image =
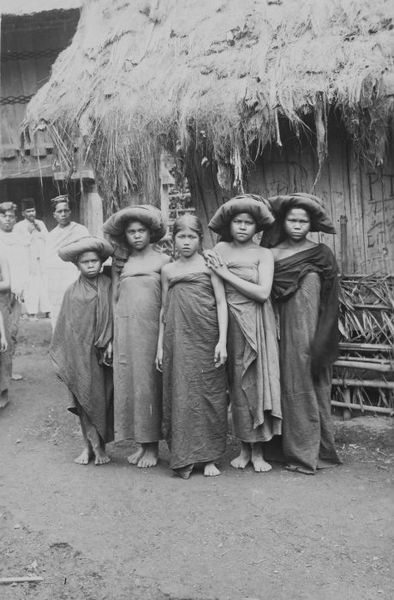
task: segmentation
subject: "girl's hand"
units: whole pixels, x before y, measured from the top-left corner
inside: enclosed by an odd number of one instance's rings
[[[6,351],[8,347],[8,345],[7,340],[3,337],[1,337],[0,344],[0,352],[2,353]]]
[[[215,251],[211,250],[206,250],[203,254],[207,265],[211,270],[219,276],[223,277],[226,272],[229,272],[226,264],[223,260]]]
[[[113,347],[112,342],[109,342],[104,352],[103,359],[103,363],[108,366],[110,366],[112,365],[113,355]]]
[[[215,350],[214,359],[215,367],[217,368],[225,364],[227,359],[227,351],[226,344],[220,342],[216,345]]]
[[[157,352],[155,362],[156,369],[160,372],[162,372],[163,360],[163,348],[161,347],[157,349]]]

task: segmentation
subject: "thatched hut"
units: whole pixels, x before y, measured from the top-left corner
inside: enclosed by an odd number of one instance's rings
[[[219,203],[240,188],[267,196],[280,192],[311,191],[325,199],[340,234],[331,242],[344,269],[351,272],[394,272],[394,173],[392,123],[394,100],[394,17],[391,0],[187,0],[86,0],[72,45],[58,57],[50,79],[27,106],[26,131],[31,137],[45,127],[51,135],[64,168],[71,174],[85,162],[92,165],[108,212],[129,200],[130,195],[158,204],[160,183],[160,158],[164,150],[171,153],[188,178],[194,206],[205,224]]]

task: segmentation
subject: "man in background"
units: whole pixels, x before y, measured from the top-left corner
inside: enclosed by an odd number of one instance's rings
[[[21,237],[19,233],[14,231],[14,227],[16,222],[16,205],[11,202],[0,203],[0,240],[3,244],[5,249],[7,262],[9,267],[11,292],[10,297],[10,338],[9,342],[11,354],[14,355],[15,351],[24,294],[28,279],[28,266],[29,262],[28,249],[28,242]],[[12,372],[12,379],[16,380],[23,379],[21,375]]]
[[[76,266],[72,263],[62,261],[58,255],[59,249],[65,245],[90,235],[86,227],[71,220],[71,213],[68,196],[62,195],[51,200],[54,210],[53,214],[54,218],[57,223],[56,227],[49,232],[47,241],[46,252],[46,261],[48,276],[48,284],[50,305],[51,319],[54,328],[62,302],[65,291],[79,276],[79,272]]]
[[[49,317],[50,308],[48,296],[48,285],[45,261],[46,246],[48,231],[43,221],[36,218],[36,208],[34,198],[26,198],[22,200],[22,214],[24,219],[16,224],[13,230],[16,233],[27,242],[29,259],[28,262],[28,277],[24,294],[25,310],[30,317],[35,317],[38,313],[42,313],[47,317]]]

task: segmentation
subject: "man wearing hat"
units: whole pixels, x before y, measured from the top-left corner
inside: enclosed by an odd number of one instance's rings
[[[15,350],[23,299],[28,279],[28,243],[14,228],[16,221],[16,205],[11,202],[2,202],[0,205],[0,240],[4,245],[10,273],[11,292],[10,307],[10,348],[13,355]],[[13,373],[12,377],[14,380],[21,379],[21,376]]]
[[[14,230],[27,242],[29,258],[28,267],[28,278],[24,296],[25,308],[29,316],[34,316],[38,313],[43,313],[49,316],[50,309],[48,295],[48,286],[45,265],[45,251],[48,232],[44,222],[36,218],[36,210],[35,203],[33,198],[24,198],[22,201],[22,214],[24,219],[15,225]]]

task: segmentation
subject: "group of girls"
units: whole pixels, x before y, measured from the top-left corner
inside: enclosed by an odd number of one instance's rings
[[[97,465],[108,461],[104,443],[114,440],[135,440],[139,447],[127,460],[140,468],[154,467],[158,461],[159,440],[166,439],[170,452],[170,466],[176,474],[187,480],[196,465],[201,465],[205,476],[219,476],[218,462],[225,452],[230,401],[233,432],[241,443],[240,453],[230,464],[241,470],[251,463],[257,473],[271,470],[269,459],[284,460],[288,468],[312,475],[318,469],[339,463],[332,432],[330,412],[331,367],[337,352],[337,274],[335,260],[327,246],[309,241],[308,231],[335,231],[319,199],[309,195],[278,196],[267,200],[249,194],[230,199],[216,211],[208,226],[221,237],[214,249],[203,251],[202,223],[193,215],[178,217],[173,227],[173,259],[154,245],[167,233],[159,210],[149,204],[125,208],[110,216],[103,228],[115,246],[96,238],[84,238],[59,250],[60,258],[76,263],[82,276],[66,293],[50,351],[57,372],[70,389],[71,409],[79,415],[86,446],[76,462],[85,464],[94,458]],[[112,285],[100,271],[102,262],[112,253]],[[112,406],[110,362],[113,366],[114,401]],[[86,348],[78,351],[79,338],[83,338]],[[262,231],[262,246],[255,238]]]

